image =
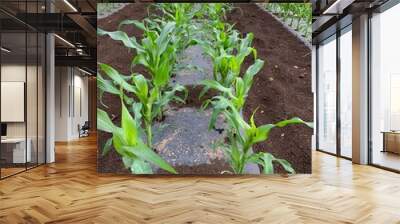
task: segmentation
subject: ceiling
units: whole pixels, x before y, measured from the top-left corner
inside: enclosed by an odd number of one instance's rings
[[[358,16],[369,11],[373,10],[389,1],[387,0],[312,0],[313,8],[313,20],[312,27],[313,35],[313,44],[316,44],[330,36],[339,30],[350,24],[351,24],[353,18]]]
[[[26,30],[39,33],[48,32],[57,34],[55,40],[56,66],[61,65],[78,66],[89,71],[93,74],[96,74],[96,27],[97,25],[96,0],[0,0],[0,25],[3,32],[4,39],[3,46],[6,46],[5,42],[8,42],[7,48],[14,49],[8,56],[26,55],[25,50],[25,36],[17,33],[24,33]],[[27,47],[28,55],[32,52],[36,51],[36,47],[28,43]],[[28,34],[28,41],[30,39]]]

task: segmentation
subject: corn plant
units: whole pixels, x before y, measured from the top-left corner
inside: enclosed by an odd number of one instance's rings
[[[134,109],[135,102],[138,101],[143,105],[140,111],[143,119],[146,132],[147,144],[150,148],[152,145],[152,126],[153,122],[163,111],[170,101],[174,101],[184,103],[185,99],[187,96],[187,91],[182,85],[176,85],[167,89],[161,90],[158,85],[153,84],[142,75],[137,73],[133,74],[127,79],[116,70],[107,64],[99,64],[100,70],[106,74],[111,80],[105,80],[99,73],[98,78],[98,88],[103,92],[107,92],[116,95],[121,95],[125,102],[130,108]],[[185,94],[183,98],[176,95],[177,92],[184,92]],[[130,98],[130,94],[134,94],[135,99]],[[122,89],[124,91],[118,91],[118,89]]]
[[[254,64],[249,67],[246,71],[243,77],[236,77],[233,83],[230,87],[226,87],[221,84],[215,80],[205,80],[200,83],[205,86],[203,90],[200,94],[201,98],[208,89],[214,89],[220,92],[229,99],[237,110],[240,111],[244,105],[246,99],[249,91],[252,85],[254,76],[261,70],[264,64],[264,60],[257,59]],[[204,104],[203,103],[203,108],[207,107],[208,103],[210,103],[210,100],[206,100]]]
[[[272,129],[276,127],[284,127],[293,124],[303,124],[312,127],[312,124],[305,122],[299,118],[296,117],[288,120],[284,120],[274,124],[270,124],[262,125],[257,127],[254,121],[254,117],[255,111],[250,118],[249,123],[244,120],[236,108],[233,102],[222,96],[216,96],[211,103],[213,107],[213,112],[212,114],[209,128],[214,126],[218,115],[222,114],[227,121],[229,128],[227,132],[227,142],[221,145],[229,159],[229,162],[235,174],[243,174],[245,170],[246,164],[251,163],[259,164],[263,169],[263,174],[271,174],[274,172],[273,163],[278,163],[289,173],[296,173],[289,162],[283,159],[277,159],[272,154],[265,152],[253,153],[251,149],[254,144],[268,140],[269,134]]]
[[[156,7],[162,12],[162,16],[155,16],[155,18],[152,18],[152,21],[157,22],[163,23],[170,22],[175,22],[175,29],[173,30],[175,38],[176,44],[176,49],[179,54],[190,45],[194,44],[193,40],[193,36],[197,30],[197,27],[194,22],[195,16],[198,12],[193,3],[164,3],[162,4],[155,4]]]
[[[210,56],[213,63],[213,76],[214,80],[218,81],[223,86],[227,87],[231,86],[235,78],[239,76],[240,70],[245,58],[252,53],[256,60],[257,54],[256,48],[250,47],[253,38],[253,34],[249,33],[245,38],[239,40],[237,45],[232,48],[225,49],[221,47],[222,45],[216,47],[211,43],[202,43],[205,53]]]
[[[198,17],[206,19],[212,23],[212,22],[217,21],[217,22],[226,19],[226,13],[230,11],[233,7],[232,4],[224,3],[212,3],[210,4],[201,4],[201,8],[200,13],[197,14]]]
[[[112,39],[123,42],[126,47],[136,50],[136,55],[132,61],[132,67],[139,65],[143,65],[148,71],[151,76],[151,82],[162,91],[168,84],[170,80],[172,71],[176,61],[176,46],[173,45],[171,32],[174,29],[175,23],[171,22],[165,24],[160,31],[149,29],[143,22],[133,21],[124,21],[123,24],[133,23],[138,27],[144,30],[144,37],[139,45],[134,36],[130,37],[124,32],[119,30],[118,31],[108,32],[98,28],[98,33],[100,36],[107,35],[111,37]]]
[[[264,3],[264,7],[273,13],[278,15],[281,19],[294,29],[298,31],[305,37],[309,40],[311,39],[311,35],[310,29],[311,31],[312,13],[312,8],[311,3]],[[296,25],[294,25],[294,21],[296,21]]]
[[[97,109],[97,128],[102,131],[112,134],[112,138],[107,141],[103,150],[103,154],[106,154],[112,146],[121,157],[126,168],[130,169],[131,172],[135,174],[151,174],[152,172],[151,163],[171,173],[178,174],[173,167],[172,167],[142,141],[140,132],[141,110],[142,104],[136,102],[132,105],[134,116],[133,118],[126,107],[121,93],[121,103],[122,107],[121,116],[121,127],[116,126],[111,120],[106,112],[100,109]]]

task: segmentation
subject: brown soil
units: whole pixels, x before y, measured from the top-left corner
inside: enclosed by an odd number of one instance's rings
[[[126,74],[130,74],[130,65],[131,61],[134,56],[133,52],[126,48],[121,42],[115,41],[106,36],[97,38],[97,48],[98,54],[97,62],[104,63],[111,65],[121,73]],[[133,17],[138,20],[141,20],[147,17],[147,8],[148,4],[136,3],[127,6],[108,17],[98,20],[98,28],[110,31],[116,30],[120,22],[126,19],[132,19]],[[106,156],[102,157],[101,154],[102,148],[106,141],[112,135],[102,132],[98,132],[98,143],[99,147],[98,160],[98,172],[106,172],[129,173],[129,171],[124,168],[120,156],[112,149]],[[106,111],[113,117],[115,117],[115,122],[119,122],[120,106],[120,101],[118,97],[110,94],[103,94],[102,102],[109,107],[107,109],[98,102],[98,107]],[[125,26],[121,29],[126,32],[129,36],[142,37],[142,31],[133,26]],[[144,69],[137,68],[136,72],[139,72],[145,75]]]
[[[236,28],[243,33],[253,32],[255,37],[254,44],[260,58],[266,61],[265,67],[256,77],[248,98],[244,113],[247,119],[258,106],[255,118],[257,124],[265,124],[297,116],[310,122],[313,118],[313,100],[311,90],[311,50],[286,30],[283,26],[267,13],[258,8],[255,4],[236,4],[242,10],[236,9],[228,15],[228,22],[236,24]],[[297,173],[311,173],[311,141],[312,129],[301,126],[292,126],[272,131],[269,141],[255,146],[254,151],[267,151],[272,153],[277,157],[287,159],[294,167]],[[98,37],[98,62],[109,64],[125,75],[130,73],[129,65],[134,55],[119,42],[114,41],[107,37]],[[140,20],[146,17],[148,4],[134,3],[114,14],[98,21],[98,27],[107,30],[115,30],[121,20],[134,18]],[[103,158],[99,152],[98,161],[98,171],[103,172],[126,172],[118,155],[113,150]],[[120,111],[119,98],[105,93],[102,101],[111,107],[105,108],[99,104],[100,108],[104,109],[110,114],[114,114],[118,123]],[[139,38],[143,35],[141,31],[131,26],[126,26],[122,29],[130,36],[134,35]],[[189,95],[189,105],[198,107],[202,102],[197,100],[198,88]],[[100,132],[97,138],[101,147],[110,135]],[[186,168],[179,173],[201,173],[202,168],[195,170],[191,168]],[[248,67],[253,61],[246,59],[244,69]],[[135,72],[146,73],[142,68],[135,68]],[[214,95],[210,93],[208,97]]]
[[[311,50],[289,32],[277,21],[270,15],[254,4],[236,4],[236,8],[228,15],[228,23],[235,24],[235,28],[244,34],[250,32],[254,33],[254,46],[258,52],[258,57],[266,61],[265,65],[261,72],[257,74],[252,88],[249,94],[244,111],[244,116],[248,119],[256,108],[258,108],[257,112],[255,116],[255,120],[258,125],[275,122],[297,116],[307,121],[313,121],[313,96],[311,90]],[[254,148],[255,151],[265,151],[273,153],[276,157],[288,160],[293,166],[297,173],[311,173],[311,137],[313,132],[311,128],[298,125],[272,130],[269,142],[257,144]],[[244,69],[254,62],[246,59]]]

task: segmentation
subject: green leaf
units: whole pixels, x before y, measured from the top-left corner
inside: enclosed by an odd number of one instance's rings
[[[160,34],[160,35],[157,40],[157,43],[156,43],[160,50],[160,53],[164,51],[166,48],[169,42],[168,40],[167,42],[168,35],[171,33],[175,26],[175,23],[173,22],[168,22],[163,28]]]
[[[221,92],[226,93],[230,93],[232,89],[225,87],[215,80],[204,80],[200,82],[202,83],[201,84],[205,86],[209,89],[215,89]]]
[[[150,162],[171,173],[176,174],[177,174],[176,170],[171,166],[163,159],[151,149],[146,145],[142,143],[140,143],[136,146],[125,146],[124,149],[133,153],[142,159]]]
[[[111,39],[123,42],[124,45],[129,48],[133,48],[140,52],[142,52],[144,51],[142,47],[137,43],[135,37],[128,37],[128,36],[125,32],[119,31],[109,32],[98,28],[97,30],[97,34],[100,36],[108,35]]]
[[[137,89],[136,93],[135,93],[142,103],[146,103],[148,100],[148,86],[146,78],[145,79],[143,75],[137,75],[133,76],[133,81],[135,84],[136,89]]]
[[[140,159],[134,159],[131,166],[130,167],[131,172],[135,174],[152,174],[153,172],[150,164],[147,162]]]
[[[126,141],[127,141],[128,145],[133,146],[137,144],[138,132],[137,127],[135,121],[130,114],[125,105],[123,101],[121,99],[122,109],[122,113],[121,126],[124,132],[124,136]]]
[[[134,92],[136,91],[131,85],[127,83],[123,77],[119,72],[109,65],[101,63],[99,63],[99,66],[101,70],[115,82],[126,90],[130,92]]]
[[[205,86],[201,91],[198,98],[199,100],[209,91],[209,87],[207,86]]]
[[[244,83],[246,87],[248,87],[249,90],[251,86],[253,81],[254,76],[261,70],[264,64],[264,61],[259,59],[257,59],[254,64],[249,67],[246,71],[244,76],[243,77]]]
[[[133,160],[132,158],[128,157],[122,157],[123,165],[124,163],[125,168],[130,168],[132,166]]]
[[[132,24],[136,26],[138,28],[144,31],[146,30],[146,28],[144,24],[145,23],[139,22],[141,21],[128,19],[123,21],[119,24],[118,29],[119,31],[123,25],[132,25]]]
[[[120,92],[114,85],[111,80],[107,80],[102,77],[100,73],[98,73],[97,76],[97,87],[105,92],[111,93],[112,94],[119,95],[120,93]]]
[[[106,142],[103,148],[102,154],[103,158],[111,149],[112,145],[112,138],[109,138]]]
[[[275,159],[274,161],[278,162],[288,173],[293,174],[295,173],[295,171],[291,165],[287,160],[281,159]]]
[[[111,120],[106,112],[101,109],[97,108],[97,128],[102,131],[110,133],[114,132],[115,126]]]
[[[141,111],[143,107],[144,106],[140,103],[133,103],[132,105],[132,109],[134,116],[137,126],[138,127],[140,127],[141,123],[141,120],[142,116]]]
[[[113,138],[112,136],[113,145],[116,151],[122,156],[130,157],[131,156],[135,154],[133,154],[125,151],[123,147],[127,145],[129,145],[128,144],[125,138],[123,129],[118,127],[116,127],[113,132]]]
[[[269,135],[270,132],[273,127],[276,127],[272,124],[266,124],[268,125],[263,125],[258,127],[255,136],[253,136],[253,144],[256,143],[260,142],[265,141],[268,139]]]
[[[158,67],[155,74],[153,74],[153,78],[152,82],[157,86],[160,88],[161,88],[167,85],[169,81],[171,74],[172,67],[171,65],[172,61],[163,59],[161,64]]]
[[[313,123],[303,121],[303,120],[297,117],[293,117],[295,118],[292,118],[288,120],[284,120],[279,122],[275,124],[278,127],[284,127],[291,124],[304,124],[312,128],[313,127]]]
[[[273,161],[275,158],[272,154],[268,153],[261,153],[261,157],[260,155],[262,161],[261,165],[263,166],[263,173],[266,174],[273,174],[274,172]]]

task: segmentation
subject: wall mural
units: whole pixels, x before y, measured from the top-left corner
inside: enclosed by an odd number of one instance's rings
[[[311,24],[304,15],[311,15],[311,4],[302,4],[301,10],[263,4],[203,4],[197,3],[175,4],[153,4],[133,3],[129,4],[103,3],[98,5],[98,108],[97,112],[98,140],[98,172],[152,174],[224,175],[237,174],[311,173],[311,147],[313,108],[313,96],[311,90],[311,50],[308,37]]]

